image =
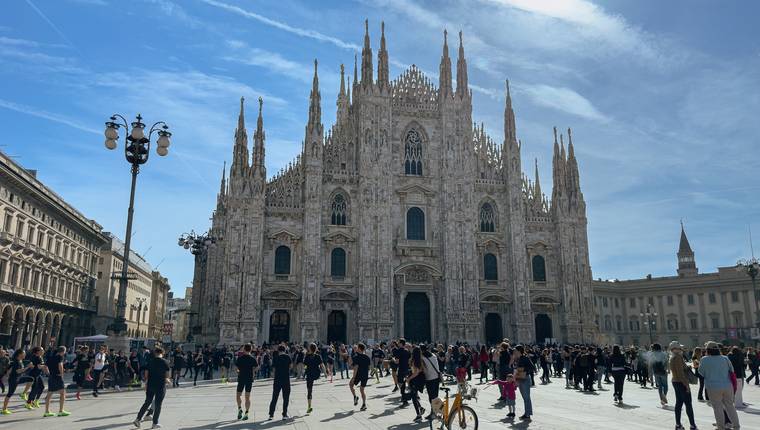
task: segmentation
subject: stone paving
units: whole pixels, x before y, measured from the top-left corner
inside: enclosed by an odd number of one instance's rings
[[[252,415],[249,421],[237,421],[234,397],[234,383],[222,384],[217,381],[193,387],[187,384],[177,389],[169,389],[161,417],[162,429],[179,430],[226,429],[235,430],[258,429],[420,429],[430,427],[427,422],[413,424],[414,412],[413,407],[402,409],[398,407],[398,394],[391,394],[390,377],[367,387],[368,410],[363,412],[353,406],[346,380],[337,379],[332,384],[323,380],[315,385],[314,412],[306,416],[305,383],[301,381],[293,382],[289,412],[293,419],[281,421],[279,407],[274,421],[267,421],[267,411],[271,393],[271,381],[256,381],[252,397]],[[478,413],[481,429],[607,429],[615,427],[629,429],[673,429],[675,424],[673,410],[674,396],[671,389],[669,395],[671,406],[660,408],[656,389],[643,389],[634,383],[625,383],[625,406],[613,406],[610,384],[602,386],[605,390],[592,395],[565,389],[563,380],[554,378],[552,384],[536,386],[532,393],[535,414],[532,422],[509,421],[504,418],[507,411],[495,402],[498,394],[495,386],[474,384],[482,390],[478,401],[469,403]],[[73,414],[69,417],[42,418],[43,409],[28,411],[22,408],[20,399],[16,396],[12,402],[13,415],[0,417],[0,428],[17,430],[32,429],[92,430],[131,429],[136,413],[144,398],[142,391],[103,394],[97,400],[88,394],[80,401],[68,401],[65,408]],[[751,385],[744,388],[744,401],[750,405],[738,413],[743,429],[760,429],[760,387]],[[698,401],[694,392],[696,421],[701,430],[713,429],[712,409]],[[522,412],[522,402],[518,395],[517,404],[518,417]],[[423,394],[423,405],[427,405],[426,394]],[[151,428],[147,421],[141,428]],[[684,413],[684,423],[689,424]]]

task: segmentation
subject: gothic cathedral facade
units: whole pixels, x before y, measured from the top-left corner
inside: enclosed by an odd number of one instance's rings
[[[564,137],[554,132],[553,187],[550,200],[543,194],[538,177],[531,181],[523,173],[511,96],[507,85],[503,142],[498,144],[472,119],[472,93],[468,86],[467,67],[460,32],[455,86],[445,33],[437,87],[414,64],[394,80],[390,80],[385,37],[382,31],[375,73],[369,35],[366,27],[360,65],[354,64],[353,82],[342,71],[335,123],[327,132],[323,129],[316,60],[302,151],[289,166],[268,179],[265,168],[265,136],[260,98],[250,163],[242,100],[228,180],[224,174],[210,233],[220,239],[196,259],[193,331],[198,341],[227,344],[322,340],[348,342],[383,340],[402,336],[419,341],[497,342],[506,337],[519,342],[592,340],[595,336],[585,205],[569,129],[566,153]]]

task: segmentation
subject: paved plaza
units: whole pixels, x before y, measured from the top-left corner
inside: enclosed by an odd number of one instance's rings
[[[314,412],[306,416],[306,387],[303,381],[293,382],[289,412],[292,418],[281,422],[279,407],[273,421],[267,421],[267,410],[271,394],[271,380],[258,381],[254,386],[252,401],[253,416],[247,421],[236,421],[235,384],[207,383],[194,388],[190,385],[169,390],[163,405],[161,423],[164,429],[175,430],[227,429],[234,430],[257,429],[419,429],[430,427],[427,422],[413,424],[414,412],[412,407],[399,409],[397,393],[391,394],[390,377],[367,387],[368,410],[363,412],[353,406],[346,380],[337,380],[331,384],[324,381],[315,385]],[[506,409],[496,402],[498,394],[495,386],[474,385],[482,390],[477,403],[471,402],[478,415],[481,429],[513,428],[520,429],[608,429],[616,427],[628,429],[668,429],[674,427],[673,407],[660,408],[656,389],[642,389],[635,383],[625,384],[625,406],[613,406],[611,390],[588,395],[564,388],[563,380],[554,379],[550,385],[538,385],[533,392],[534,420],[528,423],[505,420]],[[96,399],[87,394],[82,401],[69,401],[66,408],[73,415],[63,418],[42,418],[42,410],[28,411],[20,407],[20,399],[14,398],[13,415],[0,417],[0,429],[31,429],[92,430],[131,429],[136,413],[144,398],[142,391],[103,394]],[[744,389],[745,402],[751,405],[738,412],[743,429],[760,429],[760,387],[752,385]],[[700,429],[709,430],[713,428],[712,410],[705,403],[695,402],[695,412]],[[518,415],[522,414],[522,403],[518,396]],[[668,399],[674,404],[672,388]],[[150,422],[145,422],[141,428],[150,428]],[[427,406],[426,394],[423,394],[423,405]],[[612,385],[605,385],[604,390],[610,390]],[[684,425],[688,423],[684,412]]]

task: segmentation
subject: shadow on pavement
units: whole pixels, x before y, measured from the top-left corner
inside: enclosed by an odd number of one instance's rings
[[[354,413],[353,409],[352,411],[336,412],[332,417],[321,420],[319,421],[322,422],[327,422],[331,421],[338,420],[352,416]]]
[[[119,418],[119,417],[135,415],[134,413],[126,413],[122,414],[119,414],[107,416],[102,416],[86,418],[83,418],[79,419],[73,421],[75,422],[97,421],[100,420],[114,418]]]

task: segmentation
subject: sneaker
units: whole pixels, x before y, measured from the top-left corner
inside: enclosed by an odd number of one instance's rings
[[[531,417],[526,415],[524,415],[518,418],[521,420],[531,420]]]
[[[118,393],[119,391],[120,393],[121,389],[119,385],[117,385],[116,384],[115,389]]]
[[[57,414],[57,416],[62,417],[70,416],[71,414],[70,412],[63,410]]]
[[[360,399],[356,396],[354,396],[354,406],[358,405],[358,401]]]
[[[422,421],[422,417],[421,415],[417,415],[414,419],[413,422],[420,422]]]
[[[35,408],[39,408],[40,406],[40,402],[39,400],[35,400],[33,405]]]
[[[678,424],[675,426],[675,430],[685,430],[683,426],[684,425]]]
[[[248,420],[248,412],[247,412],[243,415],[242,420]]]
[[[19,396],[21,396],[19,397],[25,401],[29,400],[28,399],[28,394],[26,392],[22,392]]]
[[[45,412],[43,415],[43,417],[49,417],[56,416],[56,414],[51,412]]]
[[[2,409],[4,410],[0,411],[0,414],[5,415],[9,415],[13,413],[11,411],[7,409]]]
[[[271,420],[269,421],[273,420],[273,415],[269,415],[268,420]]]
[[[153,424],[151,428],[154,429],[159,429],[163,427],[160,424],[156,423],[157,424]]]
[[[28,402],[24,404],[24,407],[29,410],[35,409],[34,408],[34,407],[30,402],[29,404]]]
[[[139,418],[133,421],[133,426],[134,424],[135,428],[140,428],[141,424],[141,420]]]
[[[394,393],[398,391],[399,389],[397,385],[392,391],[392,393]]]
[[[308,407],[306,413],[309,414],[313,411],[312,407]]]
[[[237,418],[238,420],[242,419],[243,413],[242,409],[239,409],[238,412]]]
[[[282,418],[283,422],[284,421],[290,418],[286,413],[283,413]]]
[[[98,397],[98,393],[97,392],[93,392],[92,395],[97,398]]]
[[[360,407],[360,411],[366,411],[367,409],[367,408],[366,404],[362,404],[361,409]]]

